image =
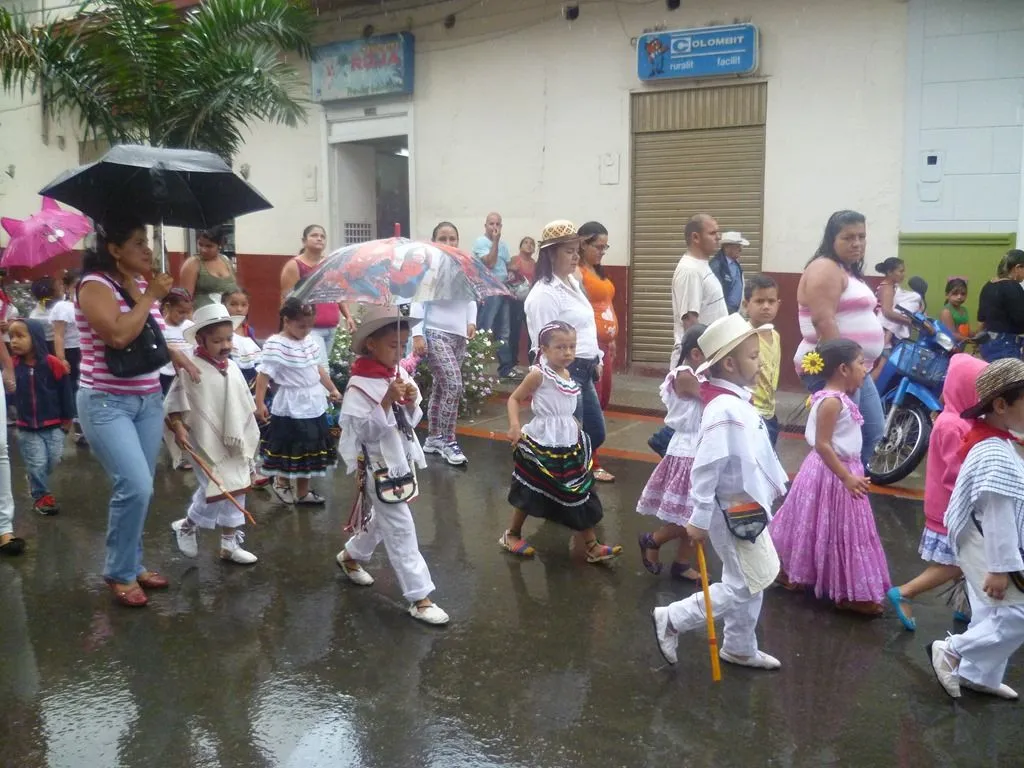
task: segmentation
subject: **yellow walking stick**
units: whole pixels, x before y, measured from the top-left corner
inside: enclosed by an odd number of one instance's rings
[[[708,574],[704,550],[702,542],[695,542],[702,585],[704,600],[707,625],[707,631],[713,681],[718,683],[721,679],[720,662],[710,595]]]

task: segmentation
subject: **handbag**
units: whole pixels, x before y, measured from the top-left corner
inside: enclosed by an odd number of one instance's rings
[[[525,301],[531,290],[531,286],[528,280],[521,275],[511,273],[506,281],[506,286],[514,299],[518,301]]]
[[[369,458],[369,453],[364,445],[361,449],[367,463],[367,472],[372,476],[374,483],[375,495],[380,502],[386,504],[397,504],[410,501],[418,496],[418,486],[415,468],[411,466],[408,473],[398,477],[390,477],[388,473],[388,466],[382,461],[374,461]]]
[[[753,543],[767,527],[769,522],[767,512],[759,504],[749,503],[722,509],[730,533],[740,539]]]
[[[148,314],[144,325],[138,336],[124,348],[118,349],[109,346],[105,347],[105,358],[108,370],[114,376],[120,378],[130,378],[154,372],[171,362],[169,350],[159,326],[151,314]],[[120,294],[129,308],[134,308],[136,303],[127,292],[114,282],[110,281],[115,290]]]

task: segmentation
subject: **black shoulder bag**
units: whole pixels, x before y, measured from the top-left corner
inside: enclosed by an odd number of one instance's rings
[[[151,314],[147,314],[146,321],[140,333],[131,343],[122,349],[117,349],[107,345],[105,351],[105,358],[108,369],[113,376],[121,378],[130,378],[154,372],[171,362],[169,350],[159,326]],[[111,284],[130,308],[134,308],[136,303],[127,292],[111,280]]]

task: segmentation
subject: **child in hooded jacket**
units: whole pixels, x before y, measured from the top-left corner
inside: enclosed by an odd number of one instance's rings
[[[44,326],[39,320],[18,320],[11,322],[9,330],[15,367],[18,446],[27,469],[34,510],[43,515],[56,515],[60,508],[49,489],[49,477],[62,458],[65,435],[71,429],[74,412],[71,377],[64,365],[57,357],[49,353]]]

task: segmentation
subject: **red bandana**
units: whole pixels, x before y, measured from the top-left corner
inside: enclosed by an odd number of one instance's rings
[[[700,386],[700,397],[705,407],[713,400],[719,396],[724,395],[730,395],[736,397],[740,397],[736,393],[728,389],[720,387],[709,382],[703,382]]]
[[[1014,440],[1013,436],[1010,432],[996,428],[981,420],[975,420],[972,427],[963,440],[958,456],[961,461],[965,460],[968,454],[973,447],[984,440],[991,438]]]
[[[195,349],[195,356],[200,359],[204,360],[226,377],[229,364],[229,359],[219,359],[209,354],[205,347],[198,345]]]
[[[384,365],[374,358],[369,356],[364,355],[357,358],[352,365],[351,375],[375,379],[394,379],[398,374],[397,368],[390,368]]]

